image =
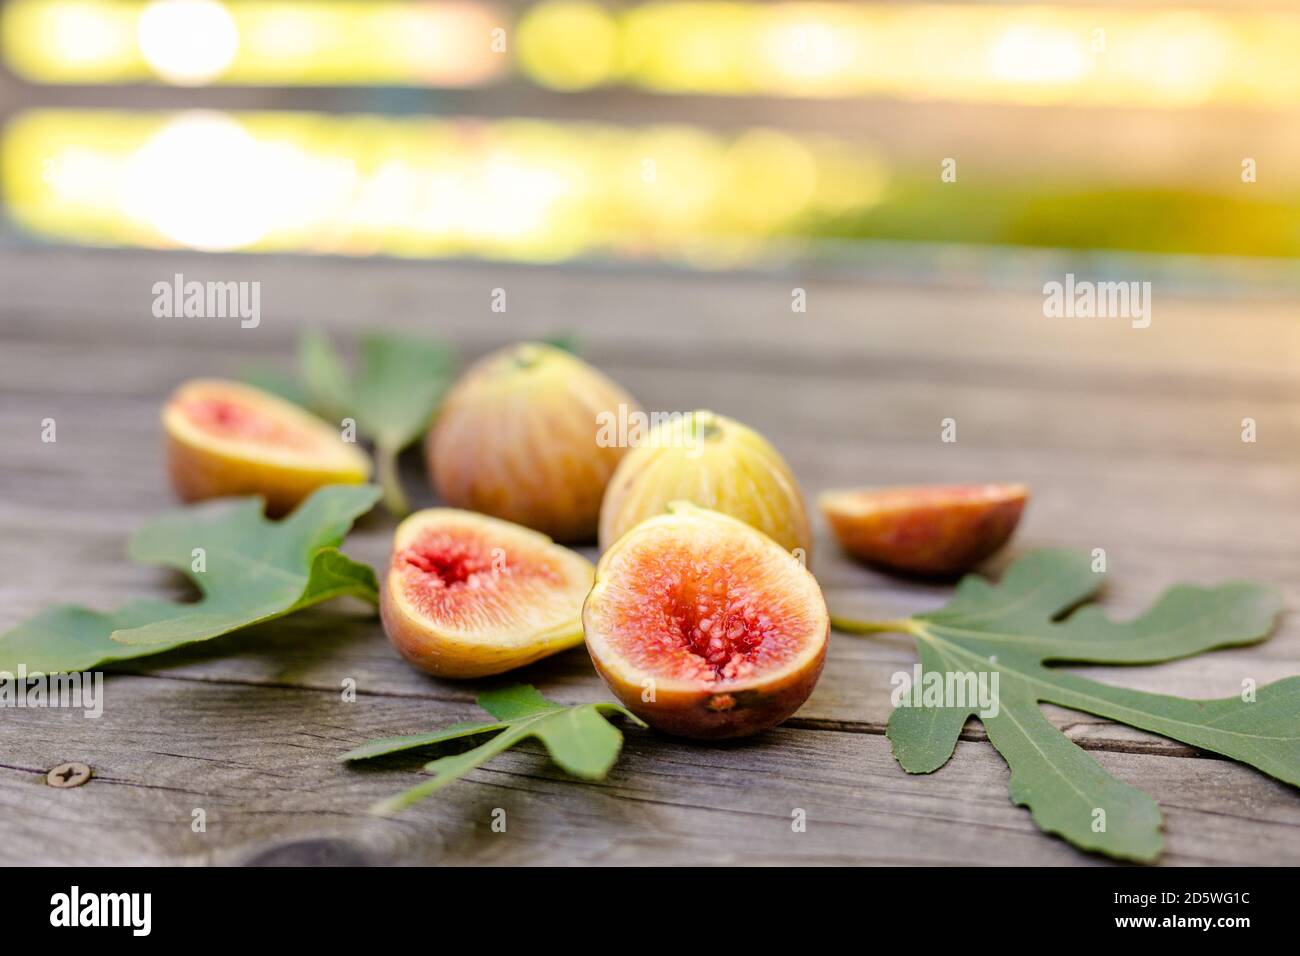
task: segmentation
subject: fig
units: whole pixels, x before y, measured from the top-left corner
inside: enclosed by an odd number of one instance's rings
[[[319,487],[331,484],[359,484],[367,481],[371,471],[370,459],[362,450],[344,441],[339,431],[294,404],[255,387],[233,381],[206,379],[184,382],[169,396],[162,413],[170,478],[178,497],[187,502],[222,496],[256,494],[265,497],[268,513],[275,517],[288,512]]]
[[[513,669],[582,643],[581,607],[593,581],[594,567],[587,559],[533,530],[481,514],[456,509],[438,508],[420,511],[405,519],[396,529],[390,561],[381,586],[381,618],[385,632],[400,654],[413,665],[436,676],[458,678],[481,677]]]
[[[817,581],[799,560],[761,532],[734,518],[684,502],[672,502],[667,513],[645,520],[619,539],[602,557],[582,615],[586,640],[595,668],[618,699],[648,724],[670,734],[695,738],[744,737],[770,728],[792,715],[810,695],[823,668],[830,626],[826,605]]]
[[[1024,483],[938,486],[910,486],[828,491],[819,497],[819,504],[842,548],[860,560],[898,570],[922,575],[949,576],[965,572],[1001,548],[1014,532],[1030,493]]]
[[[530,527],[560,541],[591,540],[595,535],[601,500],[609,479],[628,448],[600,439],[601,419],[637,410],[634,401],[623,389],[571,353],[546,344],[526,343],[494,352],[471,367],[452,389],[430,431],[426,447],[429,470],[436,491],[450,506],[474,510]]]
[[[664,420],[619,463],[602,503],[599,540],[602,547],[609,547],[638,522],[664,511],[669,501],[682,500],[730,515],[760,530],[790,552],[800,548],[804,563],[810,562],[812,538],[807,511],[798,484],[785,460],[759,433],[733,420],[702,409]]]

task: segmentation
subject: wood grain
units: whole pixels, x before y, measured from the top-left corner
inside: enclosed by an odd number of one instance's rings
[[[988,566],[995,573],[1017,554],[1036,546],[1105,547],[1113,574],[1105,599],[1116,615],[1133,614],[1174,581],[1255,577],[1281,586],[1289,610],[1270,642],[1155,667],[1087,669],[1098,679],[1159,692],[1211,697],[1300,672],[1300,507],[1300,330],[1294,301],[1256,297],[1197,298],[1158,288],[1152,328],[1136,331],[1120,320],[1046,320],[1032,269],[1016,287],[883,284],[828,270],[785,275],[696,275],[589,267],[571,269],[0,248],[0,630],[58,599],[109,607],[133,595],[185,595],[175,576],[121,560],[129,531],[171,501],[161,468],[157,413],[165,394],[182,378],[290,365],[297,331],[318,324],[345,339],[365,328],[402,328],[446,336],[468,358],[515,338],[575,332],[587,357],[623,382],[649,409],[715,408],[762,430],[790,460],[809,495],[840,485],[990,479],[1029,480],[1035,495],[1015,544]],[[475,716],[474,695],[494,682],[448,683],[423,676],[400,663],[363,607],[340,603],[161,657],[131,663],[109,678],[104,718],[54,711],[4,711],[0,725],[0,861],[126,863],[422,862],[455,863],[1101,863],[1040,832],[1006,797],[1006,768],[972,722],[952,763],[928,778],[903,774],[884,739],[890,676],[915,660],[907,638],[837,636],[816,694],[785,728],[749,744],[705,748],[631,730],[624,759],[602,786],[568,782],[533,750],[509,755],[394,822],[369,818],[364,807],[410,782],[420,759],[397,759],[372,770],[337,766],[334,756],[368,736],[425,729]],[[1295,791],[1236,764],[1100,719],[1048,707],[1049,718],[1120,778],[1151,791],[1166,812],[1167,863],[1300,863],[1300,800]],[[948,586],[895,579],[844,561],[819,523],[815,569],[834,607],[880,618],[941,605]],[[262,281],[263,325],[152,318],[150,286],[178,271],[190,278]],[[515,674],[565,702],[602,699],[606,693],[580,649]],[[393,521],[372,514],[347,541],[346,551],[373,564],[384,560]],[[91,784],[62,792],[40,784],[45,769],[75,758],[96,768]],[[414,453],[404,473],[417,505],[432,502]],[[792,287],[808,289],[809,313],[790,313]],[[958,443],[939,442],[940,419],[958,419]],[[507,314],[488,311],[492,288],[508,289]],[[39,442],[42,418],[57,419],[58,443]],[[1241,418],[1256,418],[1259,441],[1240,442]],[[507,809],[507,834],[490,830],[492,808]],[[792,808],[808,811],[807,833],[790,831]],[[190,831],[193,808],[207,809],[207,833]],[[357,703],[341,702],[343,679],[357,681]]]

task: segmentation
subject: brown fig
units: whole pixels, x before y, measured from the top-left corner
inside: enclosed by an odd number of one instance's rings
[[[601,439],[601,420],[636,410],[632,398],[616,384],[569,352],[544,344],[522,344],[493,353],[474,365],[451,390],[430,432],[426,450],[434,489],[451,506],[482,512],[538,530],[561,542],[593,539],[605,487],[627,448]]]
[[[819,505],[844,549],[861,560],[897,570],[925,575],[955,575],[969,570],[1003,546],[1014,532],[1030,493],[1025,484],[986,484],[982,485],[915,486],[829,491],[819,497]]]

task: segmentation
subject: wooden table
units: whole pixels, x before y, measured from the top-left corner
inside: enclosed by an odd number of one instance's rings
[[[0,258],[0,630],[58,600],[109,608],[132,596],[183,596],[177,577],[123,560],[126,536],[148,516],[173,505],[160,457],[159,404],[177,381],[196,375],[238,375],[253,365],[288,365],[298,330],[319,324],[344,342],[362,328],[396,328],[446,336],[469,357],[509,341],[572,330],[586,357],[622,382],[650,409],[715,408],[760,429],[789,458],[809,496],[833,485],[1007,479],[1029,481],[1035,494],[1017,539],[989,570],[1036,546],[1105,547],[1112,572],[1107,604],[1119,615],[1135,613],[1171,582],[1250,577],[1279,584],[1290,612],[1270,642],[1155,667],[1091,668],[1103,681],[1206,698],[1236,693],[1244,676],[1262,683],[1300,672],[1300,323],[1295,300],[1229,296],[1189,298],[1157,282],[1152,327],[1138,331],[1121,319],[1045,319],[1039,279],[1015,273],[998,288],[976,282],[895,284],[841,270],[784,275],[689,275],[660,271],[7,249]],[[533,746],[506,755],[395,820],[368,816],[365,807],[415,781],[420,755],[357,768],[337,764],[336,755],[363,740],[476,718],[475,693],[494,683],[432,680],[401,663],[364,607],[340,602],[184,651],[128,664],[107,678],[105,712],[6,710],[0,714],[0,862],[54,864],[316,862],[737,864],[742,863],[1104,863],[1040,832],[1008,798],[1006,766],[972,721],[950,764],[931,776],[909,776],[894,763],[885,735],[891,675],[915,660],[908,638],[836,636],[817,692],[793,720],[759,739],[707,747],[630,729],[622,759],[603,784],[568,780]],[[1167,863],[1300,863],[1300,793],[1249,768],[1089,716],[1048,708],[1051,718],[1119,778],[1153,793],[1166,816]],[[843,560],[819,520],[816,571],[832,605],[890,618],[944,603],[948,587],[891,579]],[[151,286],[178,271],[190,279],[262,281],[263,321],[255,330],[230,320],[154,319]],[[608,697],[581,648],[513,675],[568,703]],[[377,565],[384,560],[394,522],[378,512],[362,522],[344,550]],[[91,765],[95,778],[75,790],[46,787],[45,771],[69,759]],[[414,453],[405,478],[420,505],[432,501]],[[791,313],[791,289],[807,289],[808,313]],[[958,442],[940,442],[940,421],[956,418]],[[491,289],[508,290],[508,312],[491,312]],[[57,443],[39,441],[43,418],[57,419]],[[1241,442],[1242,418],[1257,420],[1258,442]],[[492,832],[493,809],[507,810],[508,832]],[[807,832],[792,832],[793,809],[806,810]],[[344,679],[357,681],[357,701],[343,701]],[[195,808],[206,811],[206,833],[191,828]]]

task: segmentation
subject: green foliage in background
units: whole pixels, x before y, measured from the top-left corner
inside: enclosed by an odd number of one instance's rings
[[[973,179],[944,184],[934,179],[901,179],[890,186],[880,203],[852,215],[831,219],[806,218],[793,232],[816,239],[877,239],[1187,254],[1277,257],[1300,257],[1300,196],[1263,196],[1244,187],[1237,195],[1187,189],[1128,188],[1029,180]]]

